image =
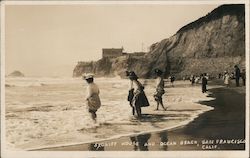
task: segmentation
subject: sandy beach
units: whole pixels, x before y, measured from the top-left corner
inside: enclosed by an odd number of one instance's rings
[[[212,110],[202,114],[187,125],[173,129],[167,130],[163,130],[159,132],[147,132],[143,134],[126,136],[106,141],[100,141],[89,143],[74,145],[51,148],[45,148],[40,150],[57,151],[88,151],[86,150],[95,151],[132,151],[136,150],[143,151],[168,151],[203,150],[245,150],[245,87],[234,87],[228,88],[220,86],[212,86],[213,88],[209,90],[210,94],[209,97],[216,98],[215,100],[203,101],[199,103],[215,108]]]

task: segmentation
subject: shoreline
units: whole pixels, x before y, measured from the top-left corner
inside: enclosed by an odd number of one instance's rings
[[[36,148],[25,149],[28,151],[31,151],[44,150],[56,148],[66,147],[75,146],[86,144],[96,143],[100,142],[109,141],[116,139],[120,139],[124,137],[131,137],[140,135],[144,135],[154,133],[159,133],[163,131],[171,131],[179,129],[184,127],[193,121],[197,118],[204,113],[214,109],[209,109],[211,110],[205,110],[200,113],[197,115],[195,115],[188,120],[182,122],[182,123],[169,127],[161,129],[150,130],[148,131],[144,131],[137,133],[130,133],[126,134],[118,135],[108,138],[104,139],[100,139],[96,141],[92,140],[90,141],[74,143],[66,144],[57,145],[47,146]]]
[[[151,132],[146,132],[142,134],[135,134],[127,136],[123,136],[118,138],[108,140],[100,141],[93,141],[90,143],[86,143],[74,145],[37,149],[35,150],[50,151],[96,151],[100,150],[104,151],[127,151],[140,150],[145,151],[150,150],[154,151],[167,150],[173,151],[188,150],[245,150],[245,135],[244,131],[245,127],[244,120],[245,120],[245,116],[240,115],[245,108],[245,98],[241,92],[244,87],[236,88],[234,87],[230,88],[220,87],[211,89],[213,93],[212,96],[216,96],[216,100],[201,102],[201,104],[209,106],[214,107],[214,110],[203,113],[199,115],[187,124],[173,129],[163,129],[159,131]],[[235,109],[230,109],[227,113],[227,119],[223,119],[219,120],[220,115],[210,116],[217,113],[226,112],[222,110],[228,109],[227,107],[222,107],[223,103],[218,105],[213,103],[224,102],[219,100],[225,96],[223,95],[234,96],[239,99],[241,103],[235,108],[239,107],[235,116],[240,116],[236,121],[233,119],[229,120],[230,116]],[[208,144],[200,144],[203,140],[210,141],[210,145],[207,141]],[[177,144],[184,140],[187,144],[185,145]],[[229,140],[234,141],[230,143],[223,143],[224,141]],[[215,141],[219,141],[222,142],[221,144],[216,144]],[[205,123],[212,118],[213,122]],[[116,144],[115,146],[112,146],[112,142]],[[232,107],[233,101],[232,104],[227,106]],[[129,145],[124,145],[125,142]],[[145,142],[147,145],[145,148]],[[225,94],[223,93],[228,92]],[[131,145],[130,140],[132,143]]]
[[[78,82],[72,84],[54,85],[42,87],[32,87],[27,89],[22,87],[18,87],[7,89],[9,97],[7,116],[7,126],[9,131],[8,140],[8,148],[11,150],[25,150],[59,146],[63,146],[87,143],[97,141],[103,141],[118,138],[125,136],[135,135],[160,131],[185,125],[191,121],[204,111],[210,110],[209,106],[204,106],[197,102],[200,100],[210,100],[206,96],[200,92],[200,86],[192,86],[187,82],[176,82],[175,88],[169,87],[168,91],[164,98],[168,111],[161,110],[155,111],[156,104],[152,95],[154,91],[153,84],[153,80],[146,80],[144,84],[147,84],[145,91],[151,104],[148,108],[143,108],[143,118],[139,120],[133,118],[131,114],[131,109],[125,98],[121,100],[121,98],[127,95],[127,90],[117,92],[118,89],[124,89],[127,85],[127,81],[113,81],[106,84],[106,80],[99,80],[102,90],[103,104],[102,109],[98,111],[98,123],[92,125],[87,112],[83,106],[78,106],[81,104],[82,88]],[[22,100],[14,98],[16,93],[15,91],[20,91],[20,95],[25,95]],[[47,93],[51,88],[56,90],[52,96]],[[62,94],[69,91],[74,93],[67,93],[63,99],[58,101]],[[34,97],[38,99],[37,104],[33,104]],[[38,93],[30,93],[31,90]],[[23,106],[16,106],[20,103]],[[43,96],[42,100],[39,96]],[[49,79],[47,82],[50,83]]]
[[[214,109],[213,107],[202,104],[202,106],[206,106],[210,108],[200,110],[198,114],[195,114],[187,120],[181,122],[181,124],[178,124],[173,126],[160,129],[151,130],[147,131],[143,131],[138,133],[131,133],[119,135],[116,135],[116,136],[104,139],[94,140],[90,141],[73,143],[67,144],[55,145],[39,147],[40,148],[33,148],[27,149],[28,151],[45,150],[69,150],[65,148],[77,148],[77,146],[81,147],[82,150],[88,150],[88,146],[91,144],[96,143],[108,142],[115,140],[118,140],[130,137],[134,137],[137,136],[150,134],[155,133],[160,133],[164,131],[173,131],[178,129],[183,128],[192,122],[203,114]],[[218,87],[218,85],[214,86],[217,87]],[[86,147],[83,147],[84,146]]]

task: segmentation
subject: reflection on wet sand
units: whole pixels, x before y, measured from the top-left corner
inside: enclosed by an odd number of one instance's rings
[[[160,150],[167,151],[168,147],[167,145],[168,139],[167,131],[165,131],[160,133],[159,132],[160,142]]]
[[[168,138],[167,131],[162,131],[164,132],[161,132],[156,135],[158,137],[153,137],[151,138],[155,141],[150,141],[151,135],[152,134],[147,134],[135,136],[130,137],[131,142],[132,142],[134,152],[135,151],[143,151],[154,150],[158,150],[167,151],[168,149]]]
[[[145,135],[141,135],[130,137],[130,139],[131,141],[134,146],[134,151],[146,151],[150,150],[148,148],[148,141],[151,136],[151,134],[143,134]]]
[[[89,144],[89,148],[88,146],[89,151],[104,151],[104,146],[100,146],[95,143],[93,143]]]

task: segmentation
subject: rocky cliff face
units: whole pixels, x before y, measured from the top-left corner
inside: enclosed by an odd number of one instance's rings
[[[181,28],[176,34],[169,38],[161,41],[152,45],[150,51],[144,56],[140,58],[126,57],[120,57],[112,60],[108,59],[102,59],[94,63],[88,63],[88,65],[77,65],[74,71],[74,76],[78,76],[87,69],[97,74],[108,76],[112,76],[117,75],[124,76],[125,70],[134,70],[140,77],[149,78],[153,76],[153,71],[155,68],[159,68],[165,71],[165,75],[174,74],[178,77],[185,75],[207,73],[214,75],[227,70],[231,71],[236,63],[241,67],[245,67],[245,16],[244,5],[235,4],[233,5],[223,5],[217,8],[207,15]]]

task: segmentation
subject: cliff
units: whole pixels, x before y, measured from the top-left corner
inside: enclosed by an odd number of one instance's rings
[[[233,4],[231,5],[223,5],[215,9],[205,16],[181,28],[176,34],[171,37],[154,44],[150,47],[150,51],[144,56],[139,58],[131,57],[119,57],[115,59],[102,59],[96,62],[85,64],[78,64],[74,70],[73,76],[77,77],[83,72],[90,71],[103,76],[113,76],[117,75],[124,76],[124,72],[127,70],[134,70],[140,77],[149,78],[153,76],[153,71],[155,68],[159,68],[165,71],[165,75],[174,74],[178,77],[185,75],[207,73],[215,75],[226,70],[232,71],[234,65],[237,64],[241,67],[245,67],[245,14],[244,5],[238,4]]]

